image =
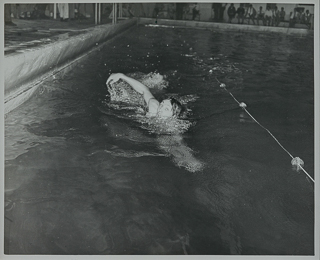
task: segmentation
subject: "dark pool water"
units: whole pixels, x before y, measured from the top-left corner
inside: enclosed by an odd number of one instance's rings
[[[303,159],[307,173],[314,177],[314,137],[313,38],[268,33],[230,32],[176,28],[159,28],[139,26],[110,41],[78,63],[43,83],[33,98],[5,117],[5,254],[188,254],[227,255],[231,254],[268,255],[314,255],[314,185],[303,172],[297,172],[292,169],[290,156],[276,143],[268,133],[255,123],[219,85],[222,81],[238,100],[246,103],[250,112],[258,121],[272,132],[290,153]],[[169,86],[155,95],[160,99],[170,93],[178,96],[191,95],[197,98],[187,106],[192,111],[188,119],[194,123],[187,131],[174,137],[151,133],[137,120],[121,116],[126,112],[109,107],[105,82],[111,72],[138,73],[156,72],[168,77]],[[192,171],[179,162],[194,161],[203,163],[204,169]],[[169,145],[172,149],[163,149],[163,145]]]

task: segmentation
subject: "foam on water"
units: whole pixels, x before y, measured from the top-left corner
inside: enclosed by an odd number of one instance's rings
[[[159,134],[181,134],[187,131],[194,123],[187,120],[180,119],[174,118],[166,118],[148,117],[138,114],[137,113],[136,119],[140,122],[142,123],[141,128],[143,128],[147,130],[152,133]]]

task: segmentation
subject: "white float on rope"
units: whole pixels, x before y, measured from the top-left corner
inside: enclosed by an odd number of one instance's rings
[[[295,166],[295,168],[298,172],[300,169],[314,182],[315,182],[313,178],[309,175],[303,167],[304,165],[304,163],[302,159],[298,157],[293,157],[290,152],[283,147],[283,146],[271,132],[257,121],[249,112],[246,108],[247,106],[244,102],[240,102],[235,98],[231,92],[226,89],[226,84],[222,83],[216,78],[215,79],[220,83],[220,87],[225,89],[233,98],[239,105],[242,109],[246,111],[246,112],[258,125],[268,132],[271,136],[279,145],[292,159],[291,162],[292,166]]]

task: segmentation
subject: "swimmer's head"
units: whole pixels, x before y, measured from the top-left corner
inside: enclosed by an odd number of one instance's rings
[[[173,117],[177,118],[181,116],[183,113],[185,109],[183,107],[180,102],[173,98],[169,98],[162,101],[159,106],[157,115],[164,118]]]

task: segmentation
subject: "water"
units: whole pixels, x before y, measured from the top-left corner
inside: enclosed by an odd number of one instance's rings
[[[18,109],[8,114],[5,120],[5,201],[5,253],[14,254],[203,254],[314,255],[314,188],[303,172],[292,171],[291,159],[269,135],[241,110],[229,94],[219,87],[218,81],[223,82],[238,100],[246,103],[251,114],[274,134],[289,152],[303,159],[307,173],[314,177],[313,92],[313,39],[275,34],[225,32],[176,28],[158,28],[138,27],[114,39],[70,69],[45,82],[34,97]],[[105,82],[109,75],[114,72],[147,74],[153,71],[165,76],[170,85],[154,94],[159,100],[171,94],[181,98],[190,97],[188,121],[193,123],[188,130],[177,134],[159,134],[137,117],[136,112],[124,108],[111,106]],[[189,163],[199,163],[203,166],[190,171]]]

